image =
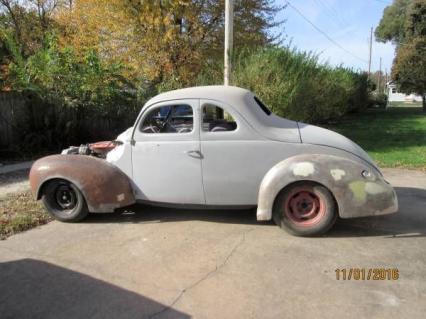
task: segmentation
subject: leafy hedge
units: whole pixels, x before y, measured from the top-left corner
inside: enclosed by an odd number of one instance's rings
[[[234,58],[233,84],[253,91],[278,115],[297,120],[309,122],[319,122],[339,117],[348,112],[358,111],[367,107],[369,98],[367,75],[355,72],[353,70],[341,67],[334,68],[328,65],[320,64],[317,57],[312,54],[288,48],[271,47],[251,52],[243,52]],[[221,82],[221,66],[208,66],[198,79],[197,84],[212,84]]]
[[[118,64],[106,64],[95,50],[77,54],[72,48],[60,48],[54,36],[46,37],[44,45],[34,54],[28,57],[22,56],[12,39],[5,34],[4,39],[13,58],[9,66],[10,72],[9,82],[13,89],[23,92],[32,97],[29,101],[28,117],[18,123],[22,133],[22,144],[32,149],[48,148],[55,151],[71,144],[76,144],[101,139],[111,138],[132,124],[144,102],[158,92],[192,85],[222,84],[223,66],[213,60],[207,62],[199,76],[190,83],[183,84],[178,78],[163,78],[159,84],[139,79],[127,80],[125,67]],[[368,104],[368,93],[367,76],[342,67],[334,68],[328,65],[319,64],[317,56],[290,48],[268,47],[252,51],[243,51],[234,57],[233,84],[253,91],[277,114],[291,119],[309,122],[319,122],[339,117],[348,112],[363,110]]]
[[[44,41],[43,46],[30,56],[23,56],[13,37],[3,33],[3,40],[6,44],[12,61],[9,65],[9,72],[8,81],[13,90],[21,92],[26,104],[25,116],[21,116],[15,120],[14,126],[19,128],[19,141],[13,145],[25,145],[26,150],[39,150],[45,148],[56,151],[71,144],[78,144],[100,139],[111,138],[132,124],[139,110],[137,88],[122,75],[124,67],[119,64],[106,64],[101,58],[96,51],[92,50],[79,54],[69,47],[61,48],[55,36],[47,36]]]

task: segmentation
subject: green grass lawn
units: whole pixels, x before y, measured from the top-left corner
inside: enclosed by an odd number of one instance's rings
[[[426,113],[421,111],[423,110],[415,105],[405,105],[403,106],[392,106],[386,109],[370,109],[361,113],[348,115],[334,123],[327,124],[327,127],[344,135],[356,142],[368,152],[380,167],[399,167],[426,170]]]

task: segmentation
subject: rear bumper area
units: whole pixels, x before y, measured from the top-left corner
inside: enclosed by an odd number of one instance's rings
[[[398,202],[397,195],[393,187],[388,183],[382,179],[363,183],[363,185],[358,185],[352,188],[353,196],[350,203],[345,203],[345,208],[339,212],[340,217],[344,218],[348,218],[370,216],[382,215],[396,213],[398,210]]]

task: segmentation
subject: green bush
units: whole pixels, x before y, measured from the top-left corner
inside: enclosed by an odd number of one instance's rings
[[[368,97],[367,76],[342,67],[334,68],[328,65],[319,64],[317,56],[313,54],[299,51],[290,48],[268,47],[251,52],[245,51],[235,56],[234,61],[233,77],[232,81],[234,85],[252,90],[278,115],[297,120],[309,122],[319,122],[339,117],[348,112],[354,112],[364,109],[368,104]],[[220,84],[222,80],[221,65],[213,65],[209,64],[204,70],[197,80],[197,84]]]
[[[5,38],[9,51],[13,56],[13,62],[9,65],[10,75],[8,79],[13,89],[28,97],[27,104],[28,111],[25,117],[20,119],[20,124],[23,144],[32,149],[50,148],[56,150],[71,144],[77,144],[98,139],[111,138],[132,124],[139,110],[140,98],[134,84],[126,80],[123,76],[123,66],[118,64],[105,64],[95,50],[90,50],[79,55],[71,48],[59,48],[55,36],[46,36],[43,46],[32,55],[28,57],[23,57],[21,51],[12,38],[5,34]]]
[[[386,108],[388,102],[388,98],[387,94],[383,93],[372,92],[371,97],[369,103],[369,107],[375,107],[382,108]]]
[[[29,57],[23,57],[12,38],[6,35],[3,36],[14,61],[9,65],[10,71],[9,81],[12,88],[28,96],[28,111],[19,124],[22,135],[22,144],[29,149],[39,150],[47,147],[56,150],[72,144],[78,144],[95,140],[112,138],[119,132],[132,125],[143,103],[158,92],[194,85],[223,84],[223,65],[213,59],[208,61],[199,75],[192,83],[183,82],[176,76],[164,77],[160,83],[138,80],[128,81],[122,74],[126,74],[123,64],[106,64],[94,49],[77,54],[73,48],[59,48],[55,36],[47,36],[42,47]],[[244,50],[233,57],[233,84],[253,91],[278,115],[292,119],[307,122],[319,122],[339,117],[346,113],[360,111],[369,104],[367,76],[342,67],[333,67],[319,63],[316,55],[289,48],[267,47],[252,51]]]

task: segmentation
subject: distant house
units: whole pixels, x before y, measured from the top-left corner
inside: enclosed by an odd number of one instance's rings
[[[391,102],[420,102],[422,101],[422,97],[418,95],[414,94],[409,94],[409,95],[397,91],[397,86],[391,81],[386,84],[388,92],[388,101]]]

